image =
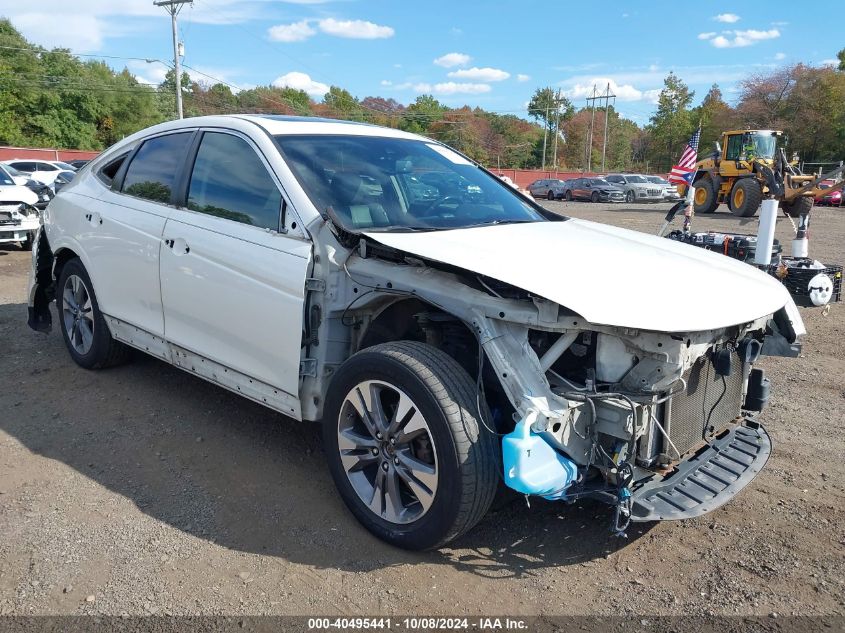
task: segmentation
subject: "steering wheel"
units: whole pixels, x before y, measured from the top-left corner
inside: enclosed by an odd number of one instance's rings
[[[440,199],[436,200],[430,204],[423,210],[423,216],[432,210],[449,202],[456,202],[459,206],[463,201],[462,197],[452,194],[454,195],[448,195]]]

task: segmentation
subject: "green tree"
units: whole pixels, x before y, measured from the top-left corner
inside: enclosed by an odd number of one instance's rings
[[[358,100],[348,91],[342,88],[332,85],[324,97],[323,102],[329,109],[330,116],[348,120],[362,120],[362,116],[363,110]]]
[[[554,150],[553,138],[560,133],[560,129],[574,115],[574,107],[566,97],[562,97],[550,87],[536,89],[530,101],[528,107],[529,116],[542,123],[547,132],[546,137],[546,157],[545,161],[547,165],[555,163],[554,157],[548,158]],[[540,149],[542,163],[542,143]],[[559,145],[559,153],[563,150]]]
[[[837,53],[837,57],[839,61],[838,66],[838,71],[845,71],[845,47]]]
[[[659,95],[656,113],[651,117],[649,127],[652,138],[650,160],[652,167],[662,170],[670,168],[673,161],[677,159],[684,142],[688,139],[697,123],[692,121],[689,107],[692,102],[694,94],[678,76],[671,71],[664,81],[664,86]]]
[[[400,128],[413,133],[425,134],[432,124],[442,118],[447,108],[443,105],[433,96],[429,94],[422,94],[417,97],[415,101],[406,108],[400,123]]]

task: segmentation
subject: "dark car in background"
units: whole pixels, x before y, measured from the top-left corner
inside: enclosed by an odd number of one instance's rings
[[[544,198],[550,200],[559,200],[564,197],[565,187],[564,181],[557,179],[540,179],[531,183],[527,188],[532,197],[537,198]]]
[[[568,200],[584,200],[594,202],[623,202],[625,199],[624,191],[619,187],[602,178],[579,178],[566,182],[564,197]]]
[[[77,170],[85,166],[91,160],[87,159],[77,159],[75,160],[67,161],[69,165],[73,166]]]

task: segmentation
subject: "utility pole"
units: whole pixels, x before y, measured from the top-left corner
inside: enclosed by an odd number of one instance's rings
[[[545,112],[544,127],[543,150],[543,154],[541,164],[541,170],[545,171],[546,152],[547,142],[547,138],[549,118],[549,108],[548,103]]]
[[[605,118],[604,135],[602,155],[602,172],[605,172],[605,163],[607,142],[608,128],[609,99],[613,98],[615,104],[615,95],[612,95],[610,89],[610,84],[608,82],[605,95]]]
[[[591,119],[588,137],[587,158],[588,160],[587,171],[591,173],[591,159],[593,135],[593,131],[595,110],[596,90],[596,85],[594,85],[591,97],[586,99],[589,102],[591,102]]]
[[[177,16],[184,4],[192,3],[194,0],[154,0],[153,5],[163,7],[171,16],[175,77],[177,114],[179,119],[183,119],[183,110],[181,86],[181,76],[180,45],[177,34]]]
[[[555,127],[555,135],[553,147],[553,168],[556,173],[557,171],[557,151],[559,132],[560,114],[561,94],[561,90],[559,87],[555,101],[556,118]]]
[[[601,170],[605,171],[609,107],[609,101],[611,98],[615,99],[616,95],[612,94],[610,88],[610,84],[608,83],[604,94],[598,96],[595,84],[594,84],[592,96],[586,99],[591,105],[592,113],[589,131],[588,150],[588,171],[591,171],[591,159],[595,104],[596,100],[604,100],[605,116],[605,121],[603,142]]]

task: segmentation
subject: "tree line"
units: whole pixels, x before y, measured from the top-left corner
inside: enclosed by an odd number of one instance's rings
[[[320,100],[291,87],[262,86],[242,91],[216,81],[193,81],[186,72],[182,78],[185,116],[243,112],[329,117],[368,122],[426,135],[451,145],[491,169],[554,167],[576,171],[588,168],[599,169],[607,120],[606,171],[667,172],[698,125],[702,127],[700,153],[706,153],[724,130],[742,128],[783,129],[790,154],[797,153],[804,161],[837,162],[845,158],[845,48],[838,67],[797,64],[747,76],[740,84],[735,106],[728,103],[716,82],[694,107],[695,94],[675,73],[668,73],[650,121],[642,126],[620,115],[615,107],[578,108],[551,88],[537,88],[528,104],[528,118],[469,107],[449,108],[431,95],[421,95],[408,105],[380,96],[355,97],[345,88],[332,86]],[[103,61],[84,61],[64,49],[49,50],[32,45],[6,20],[0,20],[0,145],[99,150],[142,128],[175,117],[175,74],[171,69],[159,86],[142,84],[127,68],[117,72]]]

